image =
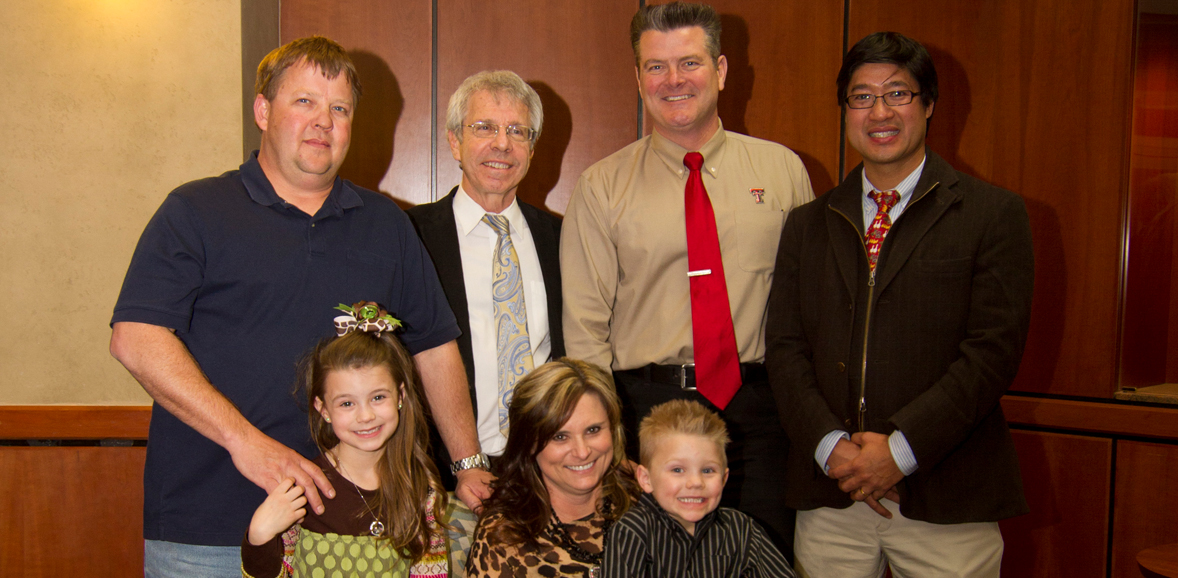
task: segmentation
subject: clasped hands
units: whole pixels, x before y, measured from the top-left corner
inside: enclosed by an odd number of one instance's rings
[[[891,454],[887,435],[871,432],[859,432],[852,435],[850,440],[843,439],[838,442],[827,460],[828,476],[838,480],[840,490],[847,492],[853,500],[864,502],[881,516],[891,519],[893,514],[878,501],[885,497],[895,502],[899,502],[899,495],[894,486],[904,478]]]

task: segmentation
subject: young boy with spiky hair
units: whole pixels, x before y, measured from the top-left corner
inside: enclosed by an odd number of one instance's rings
[[[745,514],[733,509],[717,507],[728,475],[725,447],[729,440],[727,430],[721,418],[696,401],[674,400],[656,406],[641,423],[639,433],[641,463],[634,472],[644,493],[639,500],[611,529],[606,543],[603,569],[605,578],[639,577],[652,578],[758,577],[791,578],[796,575],[784,557],[770,541],[760,526]]]

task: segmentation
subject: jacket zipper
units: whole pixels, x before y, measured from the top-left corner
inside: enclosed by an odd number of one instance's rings
[[[865,400],[866,384],[867,351],[869,331],[872,318],[876,269],[870,269],[868,284],[867,307],[865,314],[860,367],[860,385],[858,405],[858,432],[866,432],[866,413],[867,409]],[[911,199],[906,207],[905,212],[915,203],[922,199],[939,185],[939,181],[934,183],[922,194]],[[845,219],[858,231],[853,221],[846,215],[831,206],[830,209]],[[869,258],[865,240],[861,234],[859,237],[865,256]]]

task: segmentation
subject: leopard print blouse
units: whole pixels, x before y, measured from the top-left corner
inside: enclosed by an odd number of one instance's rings
[[[501,515],[493,515],[479,524],[469,556],[467,566],[467,576],[474,578],[553,578],[564,577],[597,578],[601,575],[599,566],[576,561],[565,549],[553,541],[546,532],[537,537],[537,544],[490,544],[487,538],[487,528],[501,521]],[[570,539],[588,553],[595,554],[603,551],[605,518],[595,512],[591,516],[563,524]]]

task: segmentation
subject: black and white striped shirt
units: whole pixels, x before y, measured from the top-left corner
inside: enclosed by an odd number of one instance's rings
[[[643,494],[640,499],[609,531],[602,569],[604,578],[795,578],[795,573],[783,556],[769,540],[759,525],[744,513],[728,508],[718,508],[696,523],[694,535],[690,534],[659,505],[650,494]]]

